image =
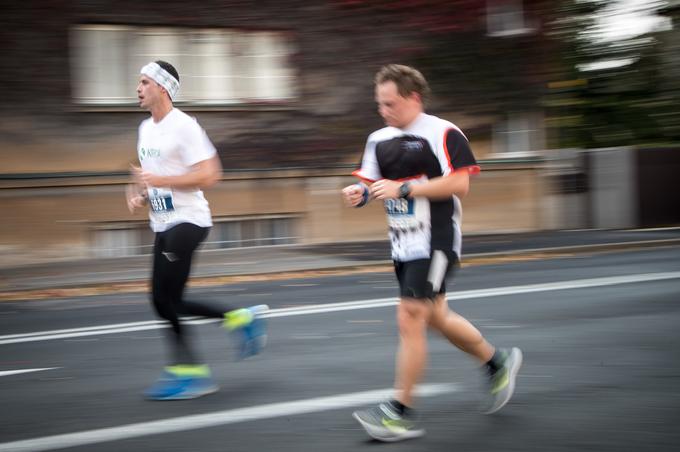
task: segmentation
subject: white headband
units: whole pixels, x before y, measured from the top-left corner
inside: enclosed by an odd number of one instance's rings
[[[180,87],[179,81],[172,75],[155,62],[151,62],[144,66],[140,71],[140,73],[147,76],[152,79],[164,88],[166,89],[169,94],[171,99],[174,99]]]

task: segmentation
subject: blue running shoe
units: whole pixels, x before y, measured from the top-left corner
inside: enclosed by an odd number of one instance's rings
[[[266,328],[266,321],[260,316],[270,309],[267,305],[257,305],[251,307],[238,309],[225,313],[223,325],[229,331],[239,335],[240,342],[239,349],[239,358],[244,359],[256,355],[263,349],[266,344],[267,339]]]
[[[218,391],[219,388],[211,378],[209,368],[205,365],[181,365],[179,366],[170,366],[165,368],[161,376],[156,383],[146,390],[145,395],[149,400],[183,400],[197,398]]]

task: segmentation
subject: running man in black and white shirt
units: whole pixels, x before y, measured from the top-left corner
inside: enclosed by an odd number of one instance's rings
[[[503,349],[493,347],[469,321],[449,309],[445,295],[445,280],[458,264],[461,254],[461,205],[459,199],[468,193],[471,175],[478,173],[479,169],[466,137],[454,124],[424,112],[423,102],[430,90],[421,73],[410,67],[390,64],[379,70],[375,80],[375,94],[379,112],[387,125],[368,137],[360,168],[353,173],[362,182],[343,188],[343,199],[348,206],[361,207],[372,199],[383,201],[387,215],[393,262],[400,289],[400,301],[397,314],[400,336],[400,341],[396,367],[395,398],[371,408],[354,412],[354,416],[373,438],[384,441],[396,441],[424,435],[424,430],[416,423],[413,409],[413,388],[423,374],[427,356],[427,327],[437,330],[455,346],[468,353],[485,365],[489,379],[489,400],[484,412],[492,413],[504,406],[512,396],[516,375],[523,359],[519,348]]]
[[[179,88],[179,74],[173,66],[163,60],[146,64],[141,70],[137,90],[140,106],[152,114],[140,124],[137,150],[140,166],[133,168],[134,183],[127,189],[127,201],[130,211],[149,205],[150,228],[156,233],[153,253],[152,300],[156,313],[170,324],[171,328],[167,330],[170,347],[170,359],[160,378],[146,393],[148,398],[158,400],[190,399],[216,391],[217,387],[211,377],[209,367],[200,361],[190,343],[185,326],[179,318],[186,315],[224,318],[224,327],[241,335],[241,353],[243,357],[256,353],[263,344],[264,336],[263,321],[256,316],[268,307],[263,305],[251,308],[236,309],[184,299],[184,289],[190,273],[193,253],[206,237],[212,225],[211,210],[201,189],[216,184],[221,174],[221,165],[214,147],[206,133],[194,119],[172,105]]]

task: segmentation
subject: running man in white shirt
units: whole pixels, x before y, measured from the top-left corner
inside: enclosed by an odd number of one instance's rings
[[[430,89],[420,72],[408,66],[387,65],[378,72],[375,79],[375,94],[379,112],[387,125],[368,137],[360,168],[353,173],[361,181],[343,189],[343,199],[348,206],[361,207],[372,199],[383,201],[387,215],[395,271],[400,287],[400,301],[397,312],[400,340],[396,366],[395,397],[375,407],[357,411],[353,414],[371,437],[383,441],[395,441],[422,436],[425,430],[417,422],[413,408],[413,389],[424,373],[427,357],[427,327],[437,330],[455,346],[474,357],[486,367],[489,396],[484,411],[490,413],[497,411],[507,403],[513,393],[516,375],[522,363],[522,353],[518,348],[502,349],[493,347],[469,321],[449,309],[446,299],[445,279],[458,265],[461,253],[461,205],[459,199],[468,193],[470,176],[480,171],[464,133],[452,123],[425,113],[423,103]]]
[[[145,392],[147,397],[156,400],[173,400],[194,398],[216,391],[218,387],[211,377],[209,367],[200,361],[190,345],[185,325],[180,320],[180,316],[188,315],[221,318],[228,330],[238,332],[242,337],[241,352],[242,357],[253,355],[264,345],[265,335],[263,320],[257,314],[267,309],[266,305],[243,309],[229,309],[211,304],[185,300],[183,294],[190,272],[193,253],[207,235],[212,225],[211,212],[201,189],[218,183],[221,175],[221,165],[213,144],[196,120],[173,106],[173,101],[179,88],[179,73],[170,63],[156,60],[141,68],[137,91],[140,107],[149,111],[151,116],[140,124],[137,149],[140,167],[133,167],[133,183],[127,188],[127,204],[131,212],[148,204],[151,229],[155,232],[153,257],[152,300],[156,313],[171,324],[168,334],[171,346],[170,361],[157,382]]]

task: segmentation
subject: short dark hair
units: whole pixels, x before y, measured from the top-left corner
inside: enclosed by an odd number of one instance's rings
[[[180,79],[178,72],[175,68],[174,66],[167,62],[162,60],[158,60],[154,62],[157,64],[163,69],[172,75],[179,83]]]
[[[375,77],[375,84],[378,85],[391,81],[395,83],[400,96],[406,97],[413,93],[419,94],[423,103],[427,100],[430,94],[430,88],[424,76],[419,71],[412,67],[398,64],[389,64],[381,68]]]

